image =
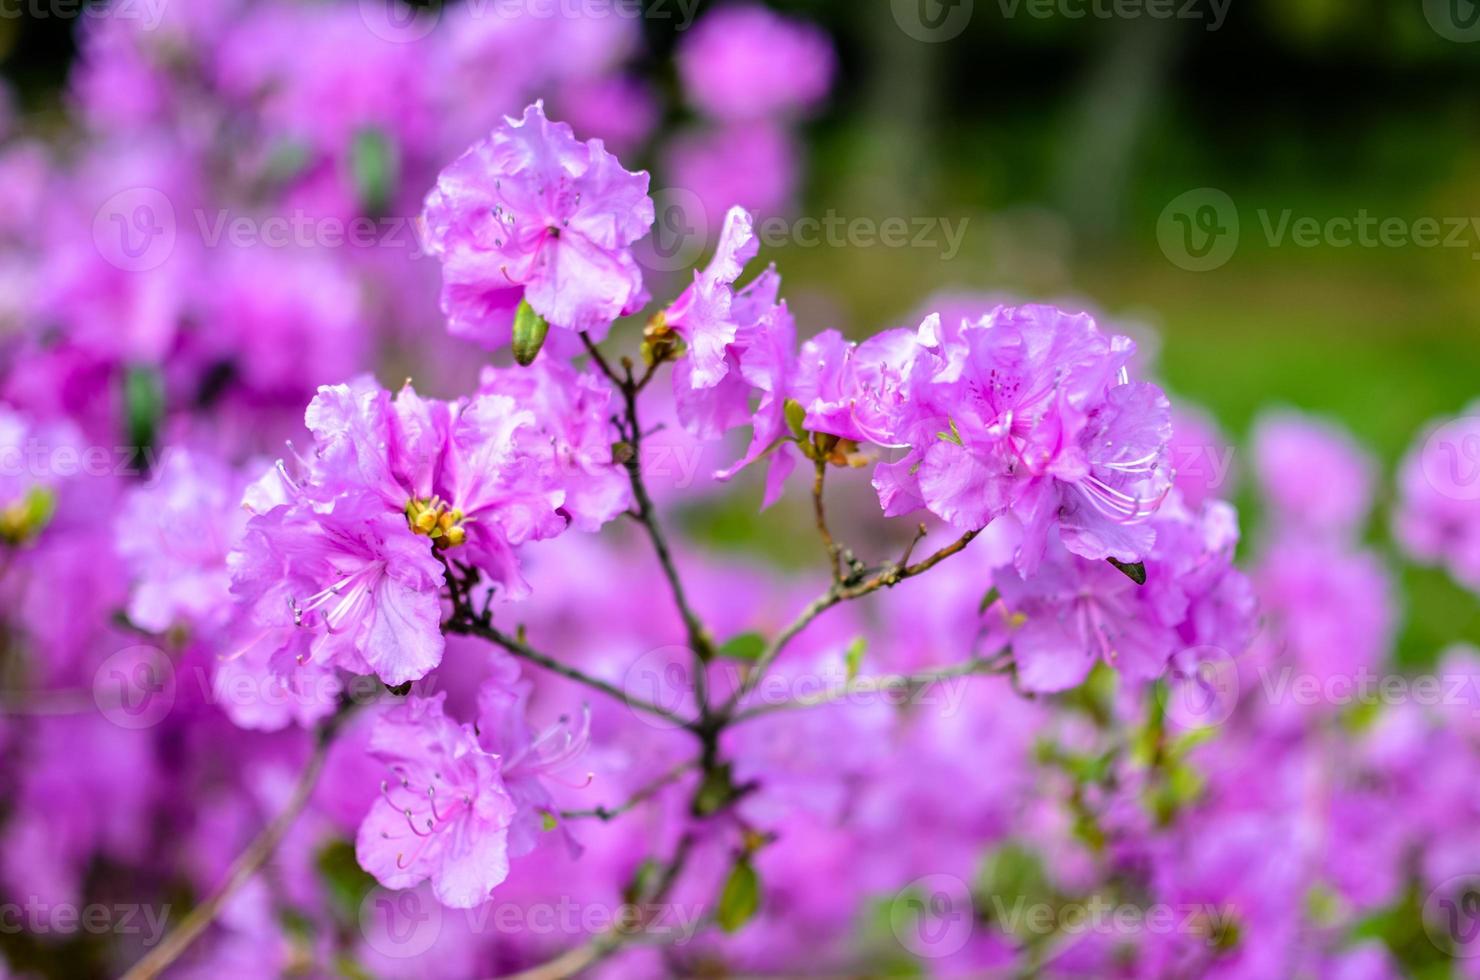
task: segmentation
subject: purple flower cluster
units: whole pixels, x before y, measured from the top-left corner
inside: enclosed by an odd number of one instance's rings
[[[627,508],[625,484],[615,483],[608,438],[605,466],[581,458],[593,429],[598,439],[606,424],[608,391],[583,389],[579,375],[568,369],[534,391],[491,370],[482,393],[452,402],[421,398],[409,385],[393,396],[369,379],[323,388],[305,416],[315,444],[294,474],[282,461],[259,482],[240,547],[231,557],[232,592],[252,610],[252,621],[270,637],[268,660],[288,665],[319,664],[375,675],[391,686],[422,678],[442,660],[441,595],[449,562],[474,569],[508,599],[528,594],[515,549],[528,543],[556,537],[573,524],[593,531]]]
[[[723,158],[699,154],[719,233],[713,255],[655,303],[637,256],[655,221],[648,174],[625,168],[661,117],[632,19],[599,2],[556,16],[453,4],[401,21],[376,5],[171,4],[151,31],[112,16],[87,21],[69,91],[77,152],[64,154],[0,111],[0,284],[0,477],[0,747],[6,755],[0,853],[0,970],[168,975],[692,975],[1397,976],[1480,950],[1443,912],[1473,908],[1480,868],[1480,652],[1460,644],[1433,652],[1435,693],[1397,666],[1398,580],[1368,536],[1382,471],[1338,424],[1285,410],[1256,421],[1248,464],[1264,520],[1249,536],[1229,502],[1232,449],[1210,419],[1163,393],[1141,332],[1076,304],[941,296],[908,325],[856,339],[793,314],[757,240],[757,214],[792,194],[789,126],[825,101],[837,66],[825,35],[753,4],[719,6],[679,46],[677,76]],[[1474,408],[1425,432],[1399,472],[1394,534],[1407,552],[1480,589],[1480,433]],[[188,898],[208,915],[199,933],[61,941],[8,912],[114,902],[168,909]],[[719,546],[758,497],[776,550],[815,555],[821,570],[796,570]],[[358,219],[369,239],[324,240]]]

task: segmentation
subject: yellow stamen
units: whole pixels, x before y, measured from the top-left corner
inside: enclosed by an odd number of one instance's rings
[[[434,496],[430,499],[414,498],[405,505],[408,524],[413,533],[431,538],[437,547],[444,548],[456,547],[466,541],[466,532],[462,525],[464,514],[459,510],[450,508],[438,497]]]

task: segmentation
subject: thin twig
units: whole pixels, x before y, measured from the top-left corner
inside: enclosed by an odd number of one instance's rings
[[[920,523],[917,527],[916,532],[907,546],[899,562],[900,565],[908,566],[914,550],[917,545],[928,533],[925,523]]]
[[[774,662],[794,638],[821,614],[839,603],[862,597],[923,573],[963,550],[981,531],[968,531],[954,542],[942,548],[927,558],[912,565],[893,563],[856,586],[834,586],[807,605],[793,622],[782,630],[757,660],[744,681],[731,696],[720,711],[720,716],[731,716],[742,700],[758,685]]]
[[[604,960],[626,946],[639,943],[653,946],[652,937],[645,932],[648,922],[639,922],[631,929],[615,927],[590,941],[538,966],[507,976],[501,980],[566,980]],[[638,905],[645,908],[664,903],[686,864],[695,841],[692,830],[681,837],[673,857],[667,862],[657,887],[650,896],[637,896]],[[669,941],[684,938],[680,935]]]
[[[458,616],[445,626],[448,631],[462,635],[475,636],[491,641],[515,656],[536,664],[550,671],[609,695],[634,708],[664,719],[679,727],[688,728],[691,722],[673,711],[633,695],[615,684],[585,673],[533,648],[518,638],[507,635],[485,620]]]
[[[581,331],[580,336],[586,349],[604,375],[620,388],[623,383],[614,372],[602,353],[586,331]]]
[[[824,487],[827,465],[826,459],[817,459],[815,463],[815,475],[813,487],[813,499],[815,522],[827,552],[831,568],[832,580],[836,585],[841,584],[842,578],[840,551],[828,527],[824,498]]]
[[[636,392],[629,389],[627,395],[630,443],[633,451],[626,463],[637,506],[638,519],[646,529],[671,589],[675,603],[686,628],[692,648],[701,659],[707,661],[713,653],[713,644],[704,625],[690,603],[667,541],[656,514],[656,510],[648,491],[641,471],[640,432],[636,404]],[[702,677],[703,671],[695,671]]]
[[[781,711],[801,710],[826,705],[857,694],[874,693],[881,691],[900,690],[910,693],[947,679],[992,674],[1004,668],[1005,664],[1000,654],[991,658],[976,657],[958,664],[945,666],[912,674],[898,674],[861,677],[815,695],[803,696],[781,702],[759,705],[736,714],[730,724],[736,725],[754,718]]]
[[[697,760],[689,759],[675,766],[657,778],[644,785],[622,804],[614,807],[600,806],[585,810],[562,810],[559,815],[563,819],[595,818],[605,821],[611,820],[650,800],[665,788],[675,782],[687,772],[697,766]]]
[[[617,388],[624,399],[625,425],[619,424],[619,430],[631,449],[624,460],[636,505],[635,517],[644,527],[652,543],[686,629],[690,646],[695,658],[694,679],[696,697],[702,713],[708,711],[708,701],[706,665],[713,655],[713,641],[689,600],[643,476],[641,445],[643,434],[638,414],[637,397],[654,375],[657,363],[650,365],[640,381],[634,380],[631,361],[624,360],[625,377],[618,376],[590,336],[582,331],[582,342],[600,369]]]
[[[151,980],[169,967],[212,923],[222,908],[269,860],[306,805],[318,780],[332,739],[344,714],[342,710],[319,726],[312,752],[286,806],[233,862],[225,878],[213,894],[194,908],[160,944],[124,974],[123,980]]]

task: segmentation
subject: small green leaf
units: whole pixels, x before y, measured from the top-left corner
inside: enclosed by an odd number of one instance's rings
[[[854,639],[847,648],[845,655],[847,681],[852,682],[858,675],[861,667],[862,659],[867,647],[867,640],[863,635]]]
[[[990,607],[1000,599],[1000,591],[994,586],[987,591],[982,600],[979,607],[979,614],[985,614]]]
[[[1138,585],[1144,585],[1148,579],[1144,563],[1139,562],[1132,564],[1124,563],[1112,557],[1107,559],[1110,564],[1119,570]]]
[[[723,930],[730,933],[736,932],[751,919],[759,908],[760,898],[760,885],[757,873],[748,859],[740,859],[732,869],[723,887],[715,919]]]
[[[360,868],[355,856],[354,843],[337,838],[320,847],[314,858],[315,870],[324,887],[330,909],[337,921],[344,923],[356,923],[360,903],[375,884],[374,878]]]
[[[129,440],[136,456],[130,463],[141,473],[146,469],[157,441],[159,425],[164,413],[163,385],[157,369],[145,366],[136,366],[128,369],[124,379],[125,414]]]
[[[537,357],[546,339],[549,329],[549,323],[533,309],[527,299],[522,299],[516,311],[513,327],[513,351],[516,362],[522,366],[529,366]]]
[[[364,128],[355,133],[352,139],[349,160],[352,180],[362,214],[375,217],[386,214],[393,198],[397,179],[397,162],[395,148],[388,136],[378,129]]]
[[[748,662],[753,662],[759,659],[765,651],[767,645],[764,637],[758,633],[748,632],[735,636],[718,648],[717,655],[727,659]]]
[[[805,437],[805,423],[806,411],[799,401],[792,399],[787,399],[784,405],[784,409],[786,422],[792,434],[797,439],[802,441]]]

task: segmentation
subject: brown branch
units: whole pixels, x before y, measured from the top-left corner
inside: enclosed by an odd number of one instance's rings
[[[815,463],[815,475],[812,494],[815,522],[829,558],[832,580],[836,586],[842,582],[842,576],[840,550],[828,527],[824,498],[824,486],[827,464],[825,459],[819,458]]]
[[[942,548],[927,558],[915,564],[893,563],[857,585],[843,586],[835,584],[826,592],[808,604],[793,622],[784,629],[762,654],[741,684],[720,711],[721,716],[730,717],[739,704],[759,683],[774,662],[794,638],[821,614],[836,605],[871,594],[928,571],[948,558],[962,551],[981,531],[975,530],[966,533],[954,542]]]
[[[697,766],[697,760],[690,759],[678,764],[660,776],[641,787],[625,803],[614,807],[600,806],[585,810],[571,810],[561,811],[559,816],[564,819],[596,818],[608,822],[651,799],[664,789],[675,782],[687,772]]]
[[[663,718],[678,727],[687,728],[691,726],[691,722],[675,712],[631,694],[619,686],[579,670],[533,648],[519,638],[507,635],[484,619],[458,615],[445,626],[447,631],[461,635],[480,637],[496,644],[515,656],[535,664],[555,673],[604,693],[635,709]]]
[[[805,696],[778,703],[759,705],[736,714],[730,723],[734,725],[775,712],[806,709],[826,705],[857,694],[896,689],[912,693],[944,680],[997,673],[1007,665],[1000,654],[992,658],[976,657],[958,664],[940,667],[907,675],[897,674],[858,678],[815,695]]]
[[[643,941],[647,923],[639,922],[635,929],[614,928],[586,943],[568,951],[541,965],[507,976],[502,980],[565,980],[613,955],[625,946]],[[650,896],[637,896],[638,904],[645,905],[662,903],[668,896],[685,866],[695,841],[691,830],[682,836],[671,859],[667,862],[657,887]]]
[[[306,805],[318,780],[332,739],[344,715],[342,710],[319,726],[312,752],[286,806],[233,862],[224,880],[208,898],[195,907],[161,943],[123,975],[123,980],[152,980],[174,963],[211,924],[229,899],[258,872],[271,857]]]

